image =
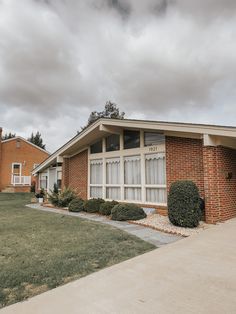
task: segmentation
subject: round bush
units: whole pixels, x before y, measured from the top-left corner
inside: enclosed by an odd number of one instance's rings
[[[170,190],[168,197],[168,213],[169,219],[171,223],[177,226],[186,227],[190,228],[197,227],[201,218],[200,202],[200,198],[198,189],[195,183],[191,181],[177,181],[171,185]]]
[[[99,198],[92,198],[94,199],[90,199],[86,201],[85,200],[84,209],[85,211],[89,213],[95,213],[100,211],[100,208],[101,204],[105,202],[103,199]]]
[[[75,198],[77,199],[73,199],[70,203],[69,206],[68,210],[69,208],[69,211],[74,212],[79,212],[84,210],[84,201],[80,198]]]
[[[107,216],[111,215],[111,211],[114,206],[120,203],[116,202],[117,201],[105,201],[107,202],[102,203],[100,207],[99,213],[103,215],[107,215]]]
[[[134,204],[128,203],[126,204],[120,204],[116,205],[112,208],[111,215],[111,219],[114,220],[120,221],[131,220],[137,220],[141,219],[146,218],[146,214],[142,208]]]

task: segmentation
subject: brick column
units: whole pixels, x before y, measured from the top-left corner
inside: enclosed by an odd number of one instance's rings
[[[206,223],[214,223],[227,220],[236,216],[236,150],[224,147],[218,146],[206,146],[203,148],[204,180],[206,212]],[[230,173],[233,176],[230,179]]]

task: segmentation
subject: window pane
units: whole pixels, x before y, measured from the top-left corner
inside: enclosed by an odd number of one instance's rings
[[[103,194],[102,196],[102,187],[90,187],[90,197],[93,198],[102,198]]]
[[[141,188],[137,188],[127,187],[125,189],[125,200],[134,201],[140,201],[141,199]]]
[[[120,159],[118,158],[111,158],[106,160],[106,183],[109,184],[119,184],[120,182]]]
[[[153,132],[144,132],[144,144],[145,146],[149,146],[163,144],[165,142],[165,138],[164,134]]]
[[[160,153],[156,154],[150,154],[145,156],[146,180],[146,184],[166,184],[166,171],[165,158],[165,154],[163,153]]]
[[[120,200],[120,188],[118,187],[110,187],[106,188],[106,197],[107,199],[116,200]]]
[[[124,131],[124,149],[127,149],[140,147],[140,133],[139,131],[125,130]]]
[[[98,159],[100,160],[91,160],[90,163],[90,183],[93,184],[102,184],[103,180],[102,168],[103,168],[102,160]]]
[[[97,153],[101,153],[102,151],[102,140],[99,141],[90,146],[90,153],[92,154]]]
[[[134,156],[130,157],[125,157],[124,160],[124,178],[125,184],[141,184],[141,171],[140,156]]]
[[[118,134],[114,134],[109,136],[106,138],[106,150],[107,152],[111,151],[115,151],[120,149],[120,136]]]
[[[166,193],[166,189],[164,188],[160,189],[152,188],[147,188],[146,191],[146,200],[147,202],[156,203],[166,203],[167,201]]]

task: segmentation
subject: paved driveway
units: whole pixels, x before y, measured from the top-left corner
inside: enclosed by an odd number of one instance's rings
[[[204,313],[211,314],[236,314],[236,218],[226,223],[213,227],[199,234],[157,249],[151,252],[111,267],[35,297],[28,301],[11,306],[0,311],[1,314],[47,314],[104,313],[129,313],[178,314]]]

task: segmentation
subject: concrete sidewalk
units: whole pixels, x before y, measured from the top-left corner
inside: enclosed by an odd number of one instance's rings
[[[176,313],[187,314],[195,313],[236,314],[236,218],[228,222],[211,228],[199,234],[168,245],[93,274],[35,297],[26,302],[15,304],[0,311],[1,314],[81,314],[93,313],[100,314],[146,313],[161,314]]]

